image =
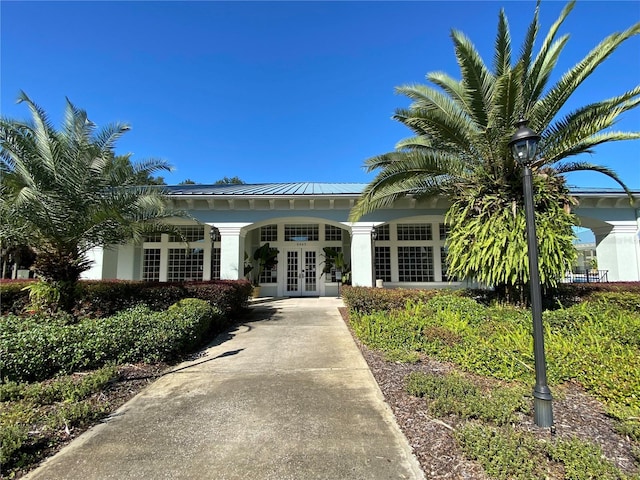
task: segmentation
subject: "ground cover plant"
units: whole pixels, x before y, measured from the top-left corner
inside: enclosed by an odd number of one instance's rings
[[[404,392],[424,403],[426,414],[443,425],[467,460],[481,465],[486,478],[640,478],[640,367],[637,361],[640,356],[640,297],[636,292],[593,292],[586,301],[544,313],[545,334],[549,381],[557,403],[563,409],[575,399],[573,391],[582,388],[597,406],[575,418],[599,415],[611,422],[607,445],[601,445],[603,436],[582,437],[572,436],[570,428],[562,427],[559,435],[541,434],[530,422],[532,399],[530,394],[534,379],[530,313],[527,309],[502,305],[482,305],[458,292],[424,296],[424,300],[409,300],[403,308],[369,312],[349,310],[349,324],[364,347],[382,352],[385,363],[366,353],[383,391],[390,392],[395,370],[406,371],[401,382]],[[395,413],[401,425],[411,430],[421,416],[418,405],[410,400],[397,398],[390,403],[399,405]],[[604,454],[602,448],[624,446],[625,454]],[[424,432],[409,432],[408,438],[420,437]],[[400,368],[398,361],[416,362]],[[365,292],[358,292],[359,303],[364,301]],[[438,478],[466,478],[449,474]]]

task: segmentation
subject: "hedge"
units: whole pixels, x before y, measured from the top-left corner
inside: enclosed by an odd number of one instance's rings
[[[23,381],[38,381],[53,377],[58,374],[98,368],[110,363],[171,361],[198,348],[211,336],[223,330],[228,324],[226,317],[219,309],[200,299],[183,299],[163,312],[154,312],[148,306],[140,305],[103,319],[86,319],[73,325],[54,319],[45,323],[38,319],[21,318],[11,314],[4,317],[0,323],[0,370],[4,380]]]
[[[197,298],[207,301],[227,315],[234,315],[241,311],[247,304],[252,292],[251,283],[245,280],[223,280],[200,282],[182,282],[170,283],[108,280],[110,281],[79,281],[77,297],[73,310],[74,315],[79,318],[89,317],[102,318],[142,303],[155,311],[165,310],[171,305],[184,298]],[[28,291],[23,290],[30,282],[2,281],[0,285],[0,314],[10,313],[23,314],[28,306]]]

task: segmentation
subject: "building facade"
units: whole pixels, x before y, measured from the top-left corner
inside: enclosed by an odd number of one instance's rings
[[[337,296],[343,274],[348,273],[352,285],[416,288],[436,288],[467,285],[447,274],[445,213],[449,203],[441,197],[422,202],[410,197],[399,199],[393,206],[376,211],[355,222],[348,222],[349,214],[366,184],[284,183],[279,184],[229,185],[188,185],[167,187],[174,208],[187,211],[192,219],[175,219],[189,245],[179,237],[164,234],[147,237],[142,244],[113,246],[92,251],[93,266],[84,278],[162,281],[180,281],[245,278],[246,266],[252,264],[255,250],[266,243],[279,250],[277,266],[260,275],[261,296]],[[630,204],[628,197],[620,192],[594,191],[574,191],[581,205],[575,210],[583,226],[592,229],[595,235],[599,268],[608,270],[608,281],[640,281],[640,204]],[[348,265],[347,272],[328,266],[325,248],[341,253]],[[256,275],[256,267],[248,275]]]

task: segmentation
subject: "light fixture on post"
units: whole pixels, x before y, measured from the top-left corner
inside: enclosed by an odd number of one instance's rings
[[[533,392],[534,402],[534,421],[537,426],[544,427],[553,427],[552,395],[547,384],[546,365],[544,343],[544,334],[542,320],[542,301],[539,272],[537,238],[535,221],[532,173],[531,165],[535,159],[538,143],[541,137],[527,126],[529,121],[522,119],[514,125],[517,129],[511,138],[509,145],[514,159],[523,169],[523,187],[525,207],[529,268],[531,305],[533,328],[535,375],[535,384]]]

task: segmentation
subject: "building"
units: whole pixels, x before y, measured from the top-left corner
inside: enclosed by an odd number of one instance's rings
[[[94,265],[84,276],[90,279],[114,279],[164,281],[178,281],[245,278],[245,264],[251,263],[253,252],[266,242],[279,250],[277,267],[260,275],[261,294],[267,296],[334,296],[338,294],[341,273],[332,268],[325,272],[325,246],[342,253],[350,267],[350,279],[353,285],[418,288],[433,288],[462,285],[459,281],[447,275],[444,215],[448,206],[448,201],[439,197],[422,202],[410,197],[399,199],[393,206],[373,212],[354,224],[348,221],[349,212],[366,185],[351,183],[271,183],[231,185],[184,185],[167,187],[171,201],[176,209],[186,210],[193,218],[176,220],[189,242],[188,249],[180,239],[164,234],[146,238],[142,245],[129,244],[93,250]],[[583,226],[594,231],[599,269],[608,271],[608,281],[640,281],[640,201],[631,204],[624,192],[582,189],[573,191],[580,203],[575,211]]]

